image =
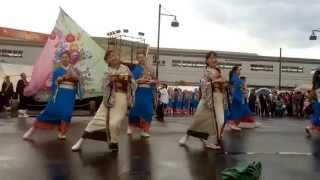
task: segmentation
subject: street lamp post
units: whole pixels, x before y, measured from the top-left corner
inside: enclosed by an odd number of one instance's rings
[[[279,64],[279,90],[281,90],[281,84],[282,76],[281,78],[282,68],[282,48],[280,48]]]
[[[159,3],[158,19],[158,31],[157,46],[157,50],[155,58],[156,62],[156,79],[159,79],[159,53],[160,37],[160,32],[161,18],[162,14],[164,16],[170,16],[174,17],[174,19],[171,23],[171,26],[174,27],[179,27],[179,23],[176,19],[176,16],[172,14],[169,14],[161,13],[162,5],[160,4]]]

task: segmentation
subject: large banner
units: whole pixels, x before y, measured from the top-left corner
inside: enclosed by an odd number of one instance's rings
[[[101,96],[101,84],[104,73],[107,68],[107,66],[103,59],[104,55],[104,49],[97,44],[76,22],[61,9],[55,26],[51,34],[48,39],[46,44],[39,57],[34,65],[30,84],[25,90],[25,95],[33,95],[45,89],[50,89],[52,82],[50,82],[50,78],[54,69],[57,65],[61,54],[67,50],[71,53],[71,64],[80,71],[81,77],[81,84],[84,91],[84,98],[97,96]]]

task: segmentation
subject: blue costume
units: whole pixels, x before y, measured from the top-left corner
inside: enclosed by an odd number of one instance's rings
[[[191,102],[191,108],[195,108],[193,109],[197,108],[199,101],[199,96],[198,98],[196,92],[193,92]]]
[[[182,111],[184,106],[183,101],[183,95],[182,91],[178,91],[177,98],[177,108],[180,113]]]
[[[320,127],[320,103],[317,101],[316,101],[312,104],[313,112],[311,116],[311,122],[313,126]]]
[[[231,107],[229,110],[229,112],[226,112],[226,120],[233,121],[238,121],[236,122],[245,121],[250,121],[248,122],[255,121],[251,118],[253,117],[253,113],[250,110],[248,106],[249,105],[244,102],[244,94],[242,90],[243,82],[244,81],[241,81],[238,75],[234,73],[232,76],[231,80],[230,80],[232,84],[232,100]]]
[[[184,111],[189,111],[190,105],[191,100],[190,97],[189,97],[187,92],[184,92],[183,95],[183,107]]]
[[[67,130],[72,117],[72,113],[74,109],[75,100],[77,92],[77,83],[73,80],[69,80],[65,79],[64,81],[59,84],[57,82],[58,78],[62,77],[67,73],[66,69],[60,66],[54,70],[52,80],[52,94],[45,108],[39,115],[33,125],[36,128],[48,129],[52,129],[58,127],[59,131],[64,134]]]
[[[169,95],[169,99],[168,108],[173,108],[174,104],[174,101],[172,95]]]
[[[144,130],[145,132],[149,131],[154,111],[153,107],[154,103],[154,97],[155,89],[153,85],[147,84],[138,84],[138,87],[135,93],[135,103],[129,114],[129,122],[130,126],[134,126]],[[134,65],[131,71],[135,80],[136,80],[140,79],[143,75],[144,71],[144,68],[140,65]]]
[[[320,84],[319,77],[313,77],[318,79],[314,79],[313,86],[315,93],[316,97],[313,97],[311,100],[312,109],[311,120],[310,124],[306,127],[308,128],[306,129],[313,130],[320,132],[320,97]],[[315,74],[320,74],[316,71],[314,76],[320,76]]]

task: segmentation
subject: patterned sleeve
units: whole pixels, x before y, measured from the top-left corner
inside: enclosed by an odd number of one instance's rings
[[[135,92],[137,88],[137,84],[134,78],[132,73],[131,72],[129,68],[127,68],[127,73],[130,77],[131,79],[129,85],[129,90],[127,95],[128,99],[128,106],[129,108],[133,107],[133,106],[135,102]]]
[[[105,92],[106,85],[109,83],[109,80],[107,76],[108,76],[107,72],[105,72],[103,78],[102,77],[101,91],[104,92]]]
[[[110,79],[110,74],[106,72],[103,79],[103,91],[102,89],[103,93],[103,102],[106,108],[107,107],[113,107],[114,103],[115,103],[114,90],[112,87]]]
[[[202,78],[200,82],[201,88],[201,93],[202,93],[201,97],[206,103],[204,104],[208,105],[209,108],[213,107],[212,104],[213,103],[212,98],[213,98],[212,95],[213,95],[212,92],[211,85],[210,81],[211,83],[212,72],[207,69],[205,69],[203,78]]]

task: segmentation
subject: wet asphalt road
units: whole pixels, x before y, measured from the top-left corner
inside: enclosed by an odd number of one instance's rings
[[[184,133],[190,123],[191,118],[168,118],[165,123],[153,122],[151,136],[149,140],[142,140],[136,135],[130,138],[126,135],[121,136],[120,151],[118,155],[110,153],[106,144],[102,142],[89,140],[84,145],[82,151],[77,153],[71,152],[71,147],[81,134],[88,121],[92,117],[74,117],[66,142],[57,140],[57,131],[39,131],[33,137],[34,141],[23,141],[20,136],[31,126],[32,118],[24,119],[2,117],[0,119],[0,180],[103,180],[107,179],[114,180],[208,180],[219,179],[220,173],[224,168],[231,167],[239,163],[249,161],[261,161],[263,168],[263,180],[305,180],[318,179],[320,175],[320,136],[316,135],[309,139],[305,137],[304,128],[308,121],[293,119],[272,119],[258,120],[264,124],[261,128],[239,132],[225,131],[224,142],[225,152],[204,149],[199,139],[191,139],[186,147],[181,147],[176,143]]]

